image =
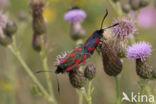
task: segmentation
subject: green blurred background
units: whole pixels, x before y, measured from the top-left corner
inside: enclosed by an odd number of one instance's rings
[[[36,95],[32,92],[32,88],[34,84],[31,80],[27,74],[22,68],[18,61],[7,48],[0,46],[0,60],[1,58],[0,65],[0,104],[48,104],[48,101],[42,97]],[[46,36],[48,45],[48,48],[53,50],[48,57],[48,64],[51,69],[55,70],[54,64],[56,61],[56,56],[61,53],[65,51],[71,50],[75,45],[75,41],[70,38],[69,33],[70,26],[64,19],[64,14],[70,5],[72,0],[48,0],[48,6],[46,6],[44,15],[47,19],[47,32]],[[39,53],[35,52],[32,48],[32,38],[31,17],[31,13],[29,5],[30,0],[10,0],[9,8],[6,11],[10,18],[16,21],[18,26],[18,31],[16,35],[17,43],[22,55],[26,62],[31,68],[33,72],[43,69],[39,55]],[[105,74],[103,69],[101,56],[96,52],[89,61],[89,63],[94,63],[97,69],[96,77],[93,81],[94,91],[92,96],[93,104],[115,104],[115,91],[114,78],[109,76]],[[100,27],[100,23],[103,16],[106,8],[109,10],[109,15],[104,25],[106,26],[112,24],[114,18],[117,18],[117,15],[107,0],[77,0],[77,4],[86,11],[87,17],[82,26],[86,29],[86,38],[85,36],[84,41],[92,32]],[[61,90],[61,95],[58,97],[56,79],[54,73],[51,73],[51,80],[53,84],[55,95],[59,104],[78,104],[78,97],[75,89],[71,85],[68,78],[68,74],[59,75],[59,78]],[[136,74],[135,69],[135,64],[130,60],[124,59],[124,64],[123,70],[121,76],[121,92],[125,91],[129,96],[132,91],[137,94],[139,91],[139,87],[137,82],[139,78]],[[142,29],[137,26],[137,36],[139,40],[143,40],[148,41],[152,44],[153,50],[152,54],[150,58],[150,62],[153,67],[156,67],[156,54],[155,50],[156,46],[156,26],[149,29]],[[44,73],[36,74],[37,77],[46,88],[47,89]],[[152,91],[156,96],[156,81],[151,81],[149,85],[150,85]],[[21,20],[21,15],[24,15],[25,18]],[[131,103],[123,102],[123,104],[129,104]]]

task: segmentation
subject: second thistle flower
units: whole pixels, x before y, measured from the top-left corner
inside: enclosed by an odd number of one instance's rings
[[[149,64],[147,60],[149,55],[151,54],[151,45],[149,43],[145,42],[139,42],[135,44],[129,47],[128,46],[127,53],[127,57],[131,59],[136,59],[136,71],[137,73],[141,78],[148,79],[152,78],[152,66],[150,65]]]
[[[64,18],[64,19],[70,23],[71,25],[70,36],[71,34],[72,39],[76,40],[84,36],[85,32],[85,31],[82,26],[81,24],[84,20],[86,17],[86,15],[85,11],[81,10],[80,8],[76,6],[73,6],[65,13]]]

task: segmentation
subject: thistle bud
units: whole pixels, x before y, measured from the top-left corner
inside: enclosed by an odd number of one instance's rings
[[[11,36],[15,34],[17,30],[17,26],[15,22],[11,21],[9,21],[9,23],[8,21],[4,30],[7,35],[10,36]]]
[[[156,69],[153,69],[152,72],[152,78],[155,79],[156,79]]]
[[[83,37],[84,37],[85,33],[85,31],[82,26],[81,24],[86,17],[86,15],[85,11],[81,10],[80,8],[76,6],[73,6],[65,13],[64,18],[64,19],[70,23],[71,25],[70,36],[71,34],[72,39],[77,40]]]
[[[43,11],[44,3],[39,0],[39,2],[32,2],[31,5],[32,10],[33,22],[33,27],[34,33],[38,34],[36,35],[41,35],[45,33],[46,31],[46,27],[45,22],[43,16]]]
[[[104,40],[103,38],[102,43],[102,47],[101,47],[103,62],[104,70],[106,73],[107,74],[110,76],[117,76],[122,70],[122,62],[120,60],[120,56],[119,58],[115,50],[114,49],[114,45],[113,47],[114,43],[113,40]]]
[[[136,59],[136,71],[137,73],[141,78],[148,79],[152,78],[152,68],[149,64],[147,60],[147,59],[151,52],[151,45],[148,43],[144,42],[141,42],[137,43],[129,47],[128,46],[127,53],[127,57],[131,58],[132,59]]]
[[[83,73],[79,70],[73,70],[69,72],[69,78],[70,82],[74,88],[81,88],[85,86],[87,82],[87,79],[85,78]]]
[[[148,79],[152,78],[152,67],[147,63],[149,62],[143,61],[140,60],[142,59],[136,59],[136,71],[139,76],[144,79]]]
[[[39,51],[37,52],[41,51],[41,37],[38,35],[34,34],[33,37],[32,45],[33,45],[34,50]]]
[[[0,44],[4,46],[6,46],[12,43],[12,38],[11,37],[6,35],[6,33],[5,35],[3,31],[0,27]]]
[[[129,3],[132,9],[134,10],[138,10],[140,6],[140,1],[138,0],[129,0]]]
[[[122,4],[122,9],[124,13],[129,13],[131,9],[130,5],[128,4],[124,4],[123,6]]]
[[[93,64],[89,64],[91,65],[87,65],[86,69],[85,67],[84,75],[87,79],[91,80],[95,77],[96,73],[96,69]]]
[[[144,7],[148,5],[150,1],[148,0],[140,0],[140,7]]]

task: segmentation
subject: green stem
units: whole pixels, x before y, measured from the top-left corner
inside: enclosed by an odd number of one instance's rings
[[[8,47],[10,50],[18,60],[23,67],[24,69],[30,77],[34,83],[38,86],[44,95],[44,97],[48,99],[50,102],[54,102],[54,99],[52,97],[51,98],[47,92],[38,80],[34,75],[30,68],[28,66],[25,62],[21,56],[21,55],[16,45],[15,40],[13,37],[14,40],[12,45],[8,46]]]
[[[49,69],[47,62],[47,56],[44,45],[43,39],[41,37],[41,45],[42,47],[41,52],[40,56],[41,54],[41,56],[43,67],[45,71],[48,71]],[[49,73],[45,73],[47,83],[49,92],[50,92],[50,94],[54,101],[53,104],[56,104],[56,101],[54,95],[52,84],[51,82]]]
[[[84,90],[83,95],[87,102],[87,104],[92,104],[92,91],[93,93],[92,82],[90,80],[88,84],[88,88],[87,92],[85,91]]]
[[[117,77],[115,77],[116,90],[116,104],[121,104],[121,102],[120,89],[119,78]]]
[[[77,91],[79,97],[79,101],[78,104],[83,104],[83,94],[81,90],[79,88]]]
[[[149,87],[148,84],[149,81],[144,79],[142,79],[140,78],[139,82],[138,82],[141,89],[140,91],[142,96],[143,95],[145,94],[149,96],[150,94],[151,96],[151,92]],[[149,104],[153,104],[155,103],[151,103]],[[138,102],[137,104],[139,104]],[[141,102],[140,104],[142,104]]]
[[[91,97],[92,93],[92,83],[93,82],[89,81],[88,85],[87,98],[87,104],[92,104],[92,95]]]

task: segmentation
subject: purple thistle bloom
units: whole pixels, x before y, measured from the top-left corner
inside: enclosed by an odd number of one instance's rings
[[[133,22],[128,20],[129,19],[123,18],[121,19],[123,20],[119,20],[117,19],[116,18],[115,23],[119,23],[120,24],[114,27],[112,28],[114,29],[112,29],[115,35],[120,37],[124,37],[129,35],[132,34],[133,35],[135,33],[136,29],[134,26],[134,23]]]
[[[149,55],[150,55],[152,50],[151,49],[151,44],[148,43],[143,41],[144,42],[139,42],[135,44],[133,44],[133,45],[128,47],[127,52],[127,57],[133,59],[141,59],[141,61],[145,61],[148,56]]]
[[[155,8],[149,7],[147,8],[143,8],[140,12],[138,16],[137,21],[138,25],[143,28],[150,28],[154,26],[156,26],[155,23],[156,25],[156,12]]]
[[[86,14],[85,11],[84,11],[80,9],[71,9],[73,10],[69,10],[66,14],[65,12],[64,19],[70,23],[77,22],[84,22],[82,21],[86,18]]]

